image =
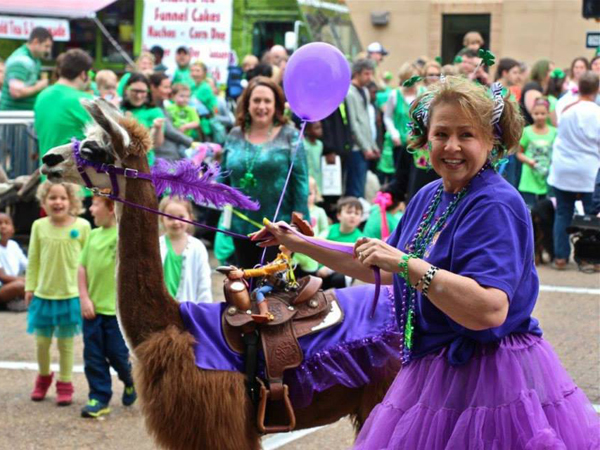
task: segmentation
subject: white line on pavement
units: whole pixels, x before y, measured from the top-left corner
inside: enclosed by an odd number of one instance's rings
[[[600,295],[600,289],[586,288],[581,288],[569,286],[540,285],[540,292],[557,292],[579,294]]]
[[[23,370],[38,371],[38,362],[24,362],[4,361],[0,361],[0,369],[19,370]],[[83,365],[74,365],[73,370],[74,373],[84,373],[84,369]],[[59,364],[51,364],[51,370],[57,372],[59,371]],[[115,371],[111,368],[110,370],[112,375],[117,375]]]
[[[315,432],[323,428],[323,426],[313,428],[277,434],[263,440],[262,445],[263,450],[274,450],[279,448],[286,444],[302,438],[307,435]]]
[[[263,450],[275,450],[289,443],[302,438],[307,435],[326,427],[322,426],[309,429],[277,434],[263,440],[262,444]],[[17,370],[23,370],[38,371],[38,364],[35,362],[24,362],[0,361],[0,369]],[[84,371],[82,365],[75,365],[72,372],[79,373],[83,373]],[[600,405],[596,404],[592,404],[595,410],[600,415]],[[51,364],[51,369],[57,372],[59,368],[58,364]],[[117,375],[112,368],[111,368],[112,375]]]

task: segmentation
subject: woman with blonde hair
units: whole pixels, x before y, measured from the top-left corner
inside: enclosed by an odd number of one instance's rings
[[[410,110],[414,128],[409,145],[429,150],[431,163],[441,179],[423,188],[411,201],[394,232],[386,241],[362,237],[351,247],[354,257],[340,257],[341,253],[318,241],[309,241],[278,223],[270,223],[253,238],[265,246],[284,245],[289,251],[302,253],[343,274],[371,284],[375,281],[373,267],[379,267],[382,285],[393,284],[398,326],[402,339],[399,348],[403,366],[382,402],[374,408],[358,435],[354,450],[407,449],[496,449],[501,450],[550,449],[591,449],[600,446],[600,423],[593,406],[564,369],[551,345],[543,338],[539,322],[532,316],[539,290],[539,280],[534,261],[533,229],[530,214],[519,193],[494,170],[494,165],[519,143],[523,121],[516,103],[501,97],[501,89],[494,86],[492,92],[464,78],[452,77],[432,87],[415,101]]]
[[[134,66],[130,68],[131,70],[124,74],[122,78],[121,78],[117,87],[117,93],[119,97],[124,98],[124,89],[127,84],[132,73],[141,73],[148,77],[154,72],[155,56],[151,53],[146,51],[142,51],[136,60]]]

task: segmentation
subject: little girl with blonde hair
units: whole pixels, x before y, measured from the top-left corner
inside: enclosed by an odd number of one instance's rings
[[[70,183],[52,184],[46,181],[38,188],[37,197],[47,216],[33,222],[29,247],[29,263],[26,274],[25,300],[29,307],[27,332],[36,334],[37,359],[39,371],[31,397],[32,401],[40,401],[44,399],[53,379],[53,374],[50,370],[50,349],[53,335],[57,338],[60,370],[56,386],[57,392],[56,402],[60,406],[71,405],[73,390],[72,380],[74,335],[81,333],[81,314],[77,275],[79,256],[90,232],[90,223],[76,216],[82,212],[82,201],[78,194],[80,187]]]
[[[160,248],[166,286],[170,294],[180,302],[188,301],[196,303],[212,303],[211,280],[211,269],[209,263],[208,253],[204,245],[201,241],[190,234],[193,229],[191,225],[163,215],[160,220],[165,234],[160,237]],[[191,202],[179,197],[164,197],[159,204],[159,210],[172,216],[189,220],[193,220]]]

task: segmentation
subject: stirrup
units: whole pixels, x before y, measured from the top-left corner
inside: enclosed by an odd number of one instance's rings
[[[292,431],[296,425],[296,420],[293,408],[289,396],[289,390],[287,384],[279,384],[282,388],[282,399],[284,403],[288,420],[288,425],[277,425],[273,426],[265,425],[265,419],[267,403],[273,396],[271,390],[267,389],[263,382],[259,379],[261,385],[260,390],[260,397],[257,412],[257,424],[259,432],[263,434],[280,433]]]

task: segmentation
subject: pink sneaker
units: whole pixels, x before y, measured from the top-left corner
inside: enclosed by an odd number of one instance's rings
[[[52,374],[44,376],[38,374],[35,383],[34,389],[31,394],[31,400],[36,401],[42,401],[45,397],[48,390],[52,383],[54,373],[50,373]]]
[[[56,401],[58,406],[69,406],[72,402],[72,397],[74,390],[72,382],[65,382],[57,381],[56,386],[57,396]]]

